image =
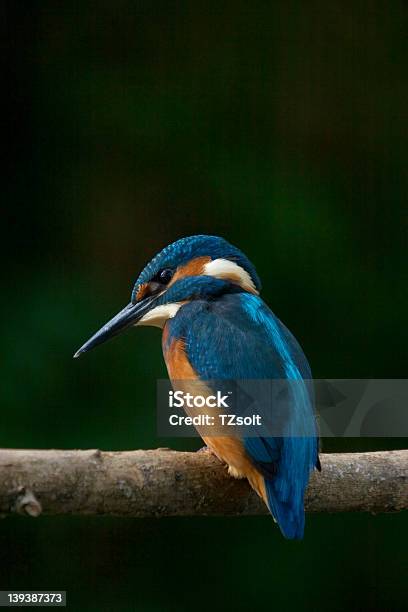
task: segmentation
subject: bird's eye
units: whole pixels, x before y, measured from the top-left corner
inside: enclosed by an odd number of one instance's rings
[[[169,269],[163,269],[159,274],[159,279],[162,284],[168,284],[170,281],[173,275],[173,270]]]

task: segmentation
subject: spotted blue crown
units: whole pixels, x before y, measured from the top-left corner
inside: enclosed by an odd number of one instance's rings
[[[132,302],[134,300],[140,285],[149,281],[158,274],[160,270],[168,268],[175,269],[179,266],[186,264],[193,259],[203,256],[211,257],[212,260],[220,258],[229,260],[234,262],[248,272],[257,290],[260,291],[261,287],[261,283],[254,266],[244,253],[221,237],[206,235],[194,235],[196,236],[185,237],[169,245],[162,250],[147,264],[137,279],[132,292]]]

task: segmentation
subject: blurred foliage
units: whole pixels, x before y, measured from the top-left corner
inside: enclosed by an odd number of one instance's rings
[[[3,373],[0,445],[7,447],[38,447],[123,449],[169,445],[184,449],[197,448],[197,440],[157,440],[155,429],[155,380],[165,376],[158,330],[138,329],[73,363],[71,354],[100,325],[128,301],[133,279],[156,251],[180,236],[201,232],[220,234],[242,248],[256,264],[264,285],[263,297],[296,335],[308,354],[315,377],[405,377],[407,360],[407,270],[406,7],[403,2],[297,2],[251,3],[239,1],[210,6],[202,2],[68,2],[5,3],[6,110],[3,119],[8,148],[4,163],[5,230],[2,245],[7,274],[3,284]],[[0,526],[1,588],[68,589],[69,608],[77,610],[192,610],[222,604],[224,609],[401,610],[406,606],[406,516],[309,516],[304,544],[287,543],[268,519],[209,519],[142,521],[56,519],[6,520]],[[404,447],[407,440],[326,440],[325,449]]]

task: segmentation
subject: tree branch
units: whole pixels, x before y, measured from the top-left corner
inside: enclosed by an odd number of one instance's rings
[[[196,453],[178,452],[165,449],[118,452],[102,452],[98,450],[4,450],[0,451],[0,515],[5,516],[14,512],[32,516],[41,514],[112,515],[126,517],[141,517],[217,515],[267,515],[267,509],[245,481],[238,481],[228,476],[225,466],[208,453]],[[311,512],[332,512],[365,511],[374,513],[398,511],[408,508],[408,450],[397,451],[344,454],[325,454],[321,455],[322,473],[313,473],[306,497],[306,509]]]

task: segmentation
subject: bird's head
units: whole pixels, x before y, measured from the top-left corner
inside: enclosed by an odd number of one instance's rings
[[[234,291],[246,291],[257,295],[260,290],[260,281],[254,266],[242,252],[222,238],[208,235],[198,235],[180,239],[166,247],[149,262],[136,280],[131,297],[131,302],[96,333],[75,353],[76,357],[132,326],[139,325],[149,325],[162,328],[168,319],[174,317],[180,307],[186,302],[199,298],[214,298],[224,293]]]

